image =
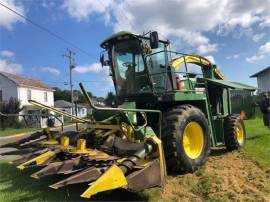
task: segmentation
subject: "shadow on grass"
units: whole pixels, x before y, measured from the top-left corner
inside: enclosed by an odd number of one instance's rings
[[[18,170],[15,166],[7,163],[0,163],[0,190],[1,194],[0,199],[2,201],[91,201],[88,199],[84,199],[79,196],[89,187],[86,182],[86,184],[81,184],[69,186],[58,190],[51,189],[48,186],[62,179],[61,176],[49,176],[49,177],[37,180],[30,177],[30,175],[40,169],[34,169],[23,171]],[[127,191],[123,189],[113,190],[114,191],[103,192],[92,197],[91,200],[94,201],[147,201],[148,197],[141,194],[132,193]]]
[[[245,138],[248,140],[261,139],[263,137],[261,135],[258,135],[254,136]]]
[[[270,132],[269,130],[269,134],[265,134],[267,133],[263,134],[257,135],[245,138],[247,139],[245,140],[252,140],[264,138],[264,136],[270,136]]]

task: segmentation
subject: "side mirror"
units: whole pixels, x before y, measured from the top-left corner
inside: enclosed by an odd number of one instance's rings
[[[109,72],[109,76],[113,76],[112,71],[110,66]]]
[[[104,54],[101,54],[100,57],[100,61],[102,68],[104,65]]]
[[[109,60],[105,60],[104,55],[105,54],[101,54],[100,57],[100,63],[102,67],[105,66],[109,66],[110,65],[110,61]]]
[[[155,49],[159,47],[159,43],[158,32],[154,31],[150,33],[150,47],[153,49]]]

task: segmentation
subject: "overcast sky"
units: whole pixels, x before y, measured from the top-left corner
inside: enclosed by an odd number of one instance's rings
[[[217,64],[228,80],[232,80],[249,84],[256,86],[256,79],[249,79],[250,75],[270,65],[270,0],[50,0],[0,0],[4,4],[66,39],[88,53],[87,55],[31,25],[0,5],[0,70],[32,77],[44,81],[51,86],[57,86],[61,88],[68,88],[63,84],[69,80],[67,60],[61,56],[68,47],[76,52],[76,62],[77,66],[74,71],[75,88],[78,88],[78,82],[83,80],[88,90],[99,96],[104,96],[109,90],[113,90],[111,79],[108,75],[108,69],[100,67],[98,60],[101,49],[99,45],[102,40],[114,32],[125,30],[140,33],[155,30],[159,31],[160,37],[170,39],[175,50],[183,52],[200,54],[207,57]]]

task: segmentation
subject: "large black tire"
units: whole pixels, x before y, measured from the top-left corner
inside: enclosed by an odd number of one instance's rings
[[[227,117],[224,122],[224,133],[225,145],[227,149],[228,150],[230,151],[239,149],[244,146],[246,139],[246,132],[244,123],[240,116],[241,115],[235,114]],[[242,130],[242,135],[239,135],[239,130]]]
[[[210,148],[211,144],[208,124],[204,114],[201,110],[191,105],[182,105],[171,109],[164,113],[163,120],[162,140],[163,142],[166,163],[168,171],[179,172],[183,173],[196,171],[200,166],[204,164],[210,152]],[[200,136],[203,137],[202,149],[201,150],[198,157],[194,158],[190,158],[185,151],[184,144],[184,132],[187,127],[189,123],[195,123],[199,124],[201,128],[203,133],[204,134]]]

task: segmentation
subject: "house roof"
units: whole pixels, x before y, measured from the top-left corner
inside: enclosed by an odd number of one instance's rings
[[[20,76],[12,74],[5,72],[0,72],[3,76],[12,81],[17,85],[20,86],[30,87],[34,88],[50,90],[50,91],[54,91],[54,90],[45,84],[38,80],[33,79]]]
[[[268,67],[250,76],[250,78],[253,78],[259,76],[259,75],[264,73],[270,70],[270,66],[268,66]]]
[[[54,106],[57,108],[71,108],[72,107],[72,103],[64,100],[57,100],[54,102]],[[77,107],[80,108],[87,108],[85,106],[77,104]]]

